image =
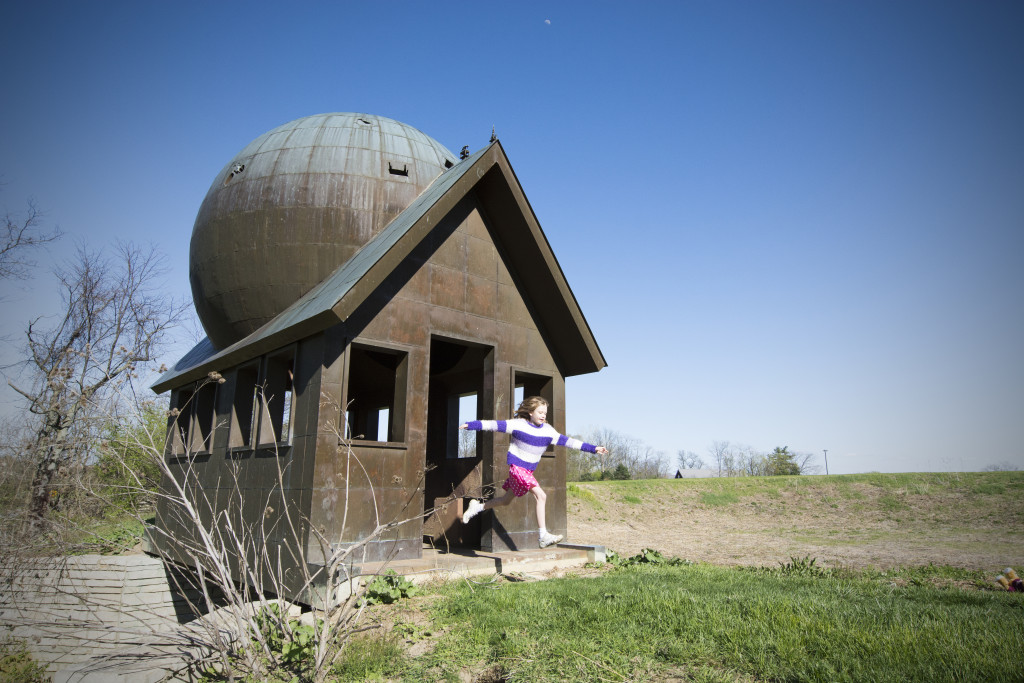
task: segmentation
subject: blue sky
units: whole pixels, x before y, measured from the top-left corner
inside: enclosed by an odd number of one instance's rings
[[[653,3],[558,2],[466,3],[6,3],[0,12],[4,105],[0,110],[0,206],[15,213],[32,197],[66,233],[29,284],[5,283],[0,318],[8,359],[26,320],[57,305],[47,263],[68,256],[79,242],[99,248],[118,239],[155,243],[168,255],[167,289],[188,296],[188,242],[197,210],[216,172],[253,138],[285,122],[319,112],[356,111],[391,117],[418,128],[454,151],[484,147],[494,126],[609,363],[608,369],[568,382],[568,430],[602,426],[635,436],[672,456],[680,449],[703,454],[716,439],[768,450],[778,446],[828,456],[830,472],[968,470],[1005,462],[1024,468],[1024,122],[1024,4],[1017,2],[683,2]]]

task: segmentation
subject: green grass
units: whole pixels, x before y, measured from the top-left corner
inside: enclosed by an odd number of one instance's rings
[[[996,482],[976,482],[971,488],[971,493],[982,495],[1000,495],[1006,493],[1006,486]]]
[[[908,510],[909,507],[901,496],[887,493],[880,497],[878,502],[880,509],[886,512],[894,512]]]
[[[713,506],[721,506],[733,504],[739,501],[737,494],[731,491],[702,491],[700,494],[700,500],[704,505]]]
[[[125,513],[107,518],[80,522],[76,525],[70,525],[66,540],[68,544],[66,548],[68,554],[118,554],[128,551],[141,541],[144,533],[144,524],[138,519]]]
[[[867,510],[874,509],[888,515],[910,509],[912,498],[923,496],[932,499],[955,499],[946,510],[956,509],[958,514],[966,508],[1008,507],[1024,512],[1024,472],[973,472],[969,473],[875,473],[819,476],[753,477],[663,480],[609,481],[568,484],[570,498],[596,506],[610,495],[633,496],[649,502],[675,503],[690,497],[706,505],[718,507],[745,503],[752,499],[779,505],[823,506],[827,508],[864,503]]]
[[[597,510],[603,509],[599,499],[592,491],[582,488],[578,485],[571,483],[567,485],[567,495],[570,500],[574,499],[588,504],[592,507]]]
[[[596,482],[587,482],[585,485],[600,491],[607,489],[622,494],[629,494],[642,497],[657,493],[664,490],[664,485],[673,481],[671,480],[643,479],[641,480],[608,480]]]
[[[399,680],[456,680],[463,669],[496,667],[498,675],[491,680],[572,681],[675,678],[714,681],[1018,681],[1024,679],[1024,631],[1020,627],[1024,596],[1003,592],[936,587],[935,581],[977,577],[960,569],[938,568],[862,574],[820,569],[808,557],[784,567],[752,571],[702,565],[621,569],[592,578],[508,584],[487,591],[463,581],[446,587],[432,614],[443,634],[433,651],[404,666]]]
[[[346,644],[338,660],[334,665],[331,672],[337,681],[362,681],[389,680],[408,666],[405,654],[396,637],[389,636],[382,638],[367,638],[353,639]]]

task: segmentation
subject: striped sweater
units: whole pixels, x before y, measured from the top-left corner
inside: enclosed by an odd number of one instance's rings
[[[547,447],[552,444],[592,453],[596,452],[596,446],[561,434],[548,423],[537,426],[527,419],[516,418],[509,420],[497,420],[471,421],[467,423],[467,429],[477,431],[496,431],[510,434],[510,443],[507,459],[508,465],[516,465],[530,471],[534,471]]]

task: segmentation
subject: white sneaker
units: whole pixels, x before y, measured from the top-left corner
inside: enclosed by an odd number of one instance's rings
[[[557,535],[549,533],[541,533],[540,538],[540,548],[544,548],[558,543],[563,540],[564,536],[562,535]]]
[[[463,523],[468,523],[468,521],[484,509],[484,505],[480,500],[472,499],[469,504],[462,517]]]

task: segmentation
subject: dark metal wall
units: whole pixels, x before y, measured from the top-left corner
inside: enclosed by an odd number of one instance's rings
[[[383,283],[382,290],[394,289],[361,329],[346,330],[358,342],[408,353],[405,438],[393,444],[355,440],[352,451],[370,474],[369,482],[349,477],[349,506],[344,539],[358,540],[355,529],[370,530],[379,522],[407,519],[450,499],[481,495],[485,486],[500,486],[507,472],[505,457],[508,443],[506,435],[482,435],[479,459],[448,458],[447,432],[458,415],[447,415],[447,395],[478,392],[481,419],[503,418],[512,416],[516,376],[531,389],[544,393],[551,402],[553,426],[564,431],[564,380],[519,286],[530,272],[511,272],[477,207],[469,205],[456,220],[439,225],[412,259],[420,263],[398,283]],[[443,543],[489,549],[518,549],[536,547],[536,522],[532,496],[482,517],[479,537],[466,536],[459,523],[451,524],[459,509],[457,500],[435,518],[427,517],[427,528],[434,535],[445,531]],[[336,472],[340,460],[324,449],[317,451],[311,512],[314,525],[340,534],[339,516],[344,498]],[[555,452],[545,459],[536,474],[549,494],[549,528],[559,533],[565,530],[565,457]],[[402,555],[418,555],[425,527],[413,522],[394,531],[368,558],[379,559],[396,550]],[[344,391],[344,367],[335,367],[330,386]],[[326,391],[320,404],[348,402],[348,394],[325,401]],[[376,513],[371,487],[376,494]]]
[[[477,458],[450,458],[451,395],[476,393],[480,419],[510,418],[517,384],[523,385],[527,396],[538,392],[550,401],[549,421],[564,433],[564,378],[551,351],[550,338],[560,330],[541,329],[524,291],[537,292],[532,263],[518,259],[516,267],[490,229],[485,213],[472,194],[434,228],[428,237],[348,320],[293,345],[294,377],[290,441],[271,448],[230,448],[234,400],[239,368],[226,368],[216,394],[216,419],[211,448],[197,455],[171,458],[179,473],[189,466],[197,471],[204,491],[219,511],[240,503],[230,514],[240,522],[260,521],[269,545],[290,542],[279,514],[287,501],[311,562],[322,561],[319,545],[304,520],[325,537],[351,543],[364,539],[380,524],[409,519],[366,546],[359,561],[419,556],[425,533],[441,542],[490,550],[535,548],[537,543],[534,503],[530,496],[482,516],[468,529],[454,521],[461,512],[461,498],[481,495],[485,487],[500,486],[506,475],[507,436],[480,433]],[[345,410],[351,400],[368,404],[349,413],[372,427],[377,404],[388,400],[389,392],[358,389],[373,384],[351,363],[379,359],[384,378],[397,387],[386,414],[393,428],[386,441],[376,441],[376,434],[350,434],[365,437],[345,440]],[[544,456],[536,475],[548,494],[548,528],[557,534],[566,532],[565,459],[560,451]],[[173,533],[188,535],[187,525],[171,520],[163,506],[160,524]],[[423,516],[448,498],[453,501],[444,511]],[[172,393],[172,406],[183,394],[184,386]]]

